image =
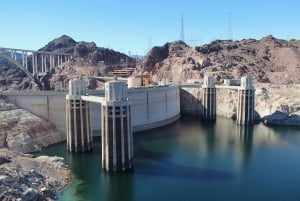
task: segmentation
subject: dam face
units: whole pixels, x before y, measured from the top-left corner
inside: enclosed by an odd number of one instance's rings
[[[128,99],[131,103],[131,113],[132,131],[135,132],[153,128],[165,125],[175,121],[180,117],[180,94],[178,86],[166,86],[162,87],[149,87],[128,89]],[[42,91],[38,92],[2,92],[0,95],[4,97],[9,101],[15,104],[19,107],[28,111],[40,117],[53,122],[62,133],[66,133],[66,98],[67,92]],[[101,124],[102,120],[101,113],[101,107],[96,103],[89,103],[91,131],[94,136],[101,136]],[[88,95],[99,96],[104,97],[104,90],[90,90],[92,91],[87,91]]]
[[[254,102],[255,98],[254,94],[255,90],[252,85],[248,76],[241,86],[230,87],[232,86],[219,86],[212,87],[211,82],[203,87],[199,84],[195,85],[180,85],[149,87],[130,88],[127,93],[128,99],[131,103],[130,108],[131,112],[132,132],[145,130],[166,125],[177,120],[181,113],[195,114],[207,119],[215,119],[216,115],[228,117],[237,116],[237,124],[253,124],[255,107]],[[66,133],[66,101],[65,99],[67,92],[39,91],[41,92],[1,92],[0,95],[4,97],[21,108],[25,109],[34,114],[50,121],[54,123],[62,133]],[[90,119],[91,131],[93,136],[101,136],[101,131],[102,114],[101,107],[96,103],[89,103],[90,113]],[[88,95],[99,96],[104,97],[104,90],[92,90],[87,91]]]

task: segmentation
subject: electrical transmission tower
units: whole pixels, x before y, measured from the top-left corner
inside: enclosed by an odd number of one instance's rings
[[[228,40],[232,40],[233,39],[232,32],[232,27],[231,16],[231,12],[229,12],[228,15]]]
[[[183,14],[181,16],[181,29],[180,40],[184,42],[184,27]]]

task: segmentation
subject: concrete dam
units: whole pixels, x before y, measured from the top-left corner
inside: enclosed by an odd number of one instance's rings
[[[164,86],[128,88],[128,98],[131,103],[132,128],[133,132],[145,130],[165,125],[175,121],[180,117],[180,113],[186,113],[200,115],[204,118],[214,119],[218,116],[225,116],[230,117],[227,113],[228,108],[239,113],[239,124],[250,124],[253,122],[254,102],[254,89],[251,82],[248,78],[243,80],[245,84],[238,87],[224,86],[214,86],[211,80],[202,86],[201,84],[188,84]],[[61,132],[66,133],[66,96],[67,92],[43,91],[39,91],[35,92],[31,91],[22,91],[18,92],[0,92],[0,95],[7,100],[15,104],[19,107],[28,111],[55,124]],[[90,110],[90,120],[93,136],[101,136],[101,107],[96,103],[91,102],[89,106]],[[104,90],[88,90],[88,95],[104,97]],[[227,102],[228,98],[223,95],[228,96],[234,96],[234,102]]]
[[[131,102],[132,106],[131,113],[132,111],[132,126],[134,132],[153,128],[165,125],[174,121],[180,117],[180,93],[179,86],[166,86],[162,87],[149,87],[128,89],[128,98]],[[66,96],[67,92],[41,91],[37,92],[1,92],[0,95],[9,101],[15,104],[19,107],[28,111],[55,124],[61,132],[66,133]],[[101,107],[96,103],[90,103],[90,117],[93,136],[100,136],[101,132]],[[96,91],[88,91],[89,95],[104,97],[104,90],[98,90]]]

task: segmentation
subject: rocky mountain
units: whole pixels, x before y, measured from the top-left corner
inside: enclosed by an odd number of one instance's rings
[[[83,60],[82,59],[86,62],[88,66],[98,66],[101,61],[105,63],[120,63],[121,60],[126,60],[126,58],[129,62],[133,62],[133,59],[122,53],[115,51],[111,49],[99,47],[93,42],[88,42],[80,41],[82,42],[77,42],[69,36],[64,35],[51,41],[45,46],[42,48],[38,50],[40,51],[55,52],[64,53],[68,53],[72,54],[75,60],[79,59]]]
[[[6,89],[10,88],[11,89],[15,86],[11,86],[13,85],[13,81],[16,81],[22,84],[20,85],[23,86],[28,87],[30,82],[30,81],[27,77],[26,79],[26,74],[15,66],[4,59],[0,58],[0,91],[2,87],[3,88]],[[7,56],[11,56],[10,52],[6,51],[3,53]],[[21,56],[20,54],[16,54],[17,58],[21,58]]]
[[[70,79],[77,75],[98,76],[105,76],[114,70],[124,67],[126,62],[127,67],[135,67],[136,59],[130,57],[125,54],[110,49],[99,47],[93,42],[77,42],[69,36],[64,35],[51,41],[46,45],[38,50],[41,51],[65,53],[69,53],[73,55],[72,61],[57,67],[55,71],[51,72],[44,78],[42,78],[45,83],[46,89],[52,89],[55,82],[58,81],[63,81],[67,83],[69,79]],[[12,64],[2,61],[0,64],[0,89],[5,90],[11,88],[12,81],[15,80],[19,82],[19,84],[16,88],[20,90],[29,87],[28,79],[24,73]],[[28,60],[28,68],[31,69],[31,58],[29,55]],[[38,65],[40,65],[41,60],[38,55]]]
[[[173,82],[184,82],[195,79],[199,80],[206,74],[213,75],[218,83],[222,83],[224,79],[239,78],[246,74],[252,75],[256,82],[261,82],[286,84],[295,83],[299,83],[300,59],[300,40],[285,40],[277,39],[270,35],[259,40],[253,39],[245,39],[237,41],[227,40],[216,40],[210,43],[201,46],[191,47],[181,41],[171,42],[159,47],[153,47],[143,59],[138,64],[136,74],[142,73],[148,71],[151,75],[154,82],[158,82],[165,78],[167,78]],[[62,64],[44,78],[46,89],[53,89],[54,83],[58,81],[62,81],[67,89],[67,82],[74,77],[78,75],[85,75],[85,79],[90,83],[89,88],[94,89],[103,86],[103,84],[91,76],[112,76],[112,71],[124,68],[126,63],[128,67],[135,67],[137,59],[128,56],[124,54],[110,49],[99,47],[93,42],[78,42],[68,36],[64,35],[51,41],[39,50],[43,51],[71,53],[74,56],[71,62]],[[19,70],[11,64],[3,65],[3,61],[0,70],[0,89],[9,89],[13,80],[20,82],[16,89],[25,89],[30,87],[30,81],[23,72]]]
[[[258,82],[265,82],[286,84],[295,83],[300,83],[300,40],[291,40],[289,41],[277,39],[270,35],[259,40],[251,39],[246,39],[238,41],[226,40],[217,40],[205,45],[192,48],[181,41],[177,41],[172,43],[167,43],[161,47],[155,47],[147,54],[138,67],[137,73],[149,71],[154,81],[159,81],[164,78],[168,78],[175,82],[184,82],[190,79],[199,79],[203,78],[204,74],[209,74],[214,76],[218,83],[222,83],[224,79],[237,78],[247,74],[252,76]]]

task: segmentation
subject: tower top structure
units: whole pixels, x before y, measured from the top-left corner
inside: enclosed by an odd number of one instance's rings
[[[78,96],[82,95],[86,95],[86,82],[79,77],[75,79],[69,81],[69,95]]]
[[[241,79],[241,88],[246,89],[253,89],[253,81],[251,76],[245,75],[247,76],[243,76]]]
[[[120,81],[116,78],[112,81],[108,81],[110,82],[105,83],[105,97],[106,101],[126,101],[127,99],[127,85],[124,81]]]
[[[204,75],[206,76],[204,76],[204,80],[203,87],[206,88],[214,88],[215,87],[214,80],[213,76]]]

